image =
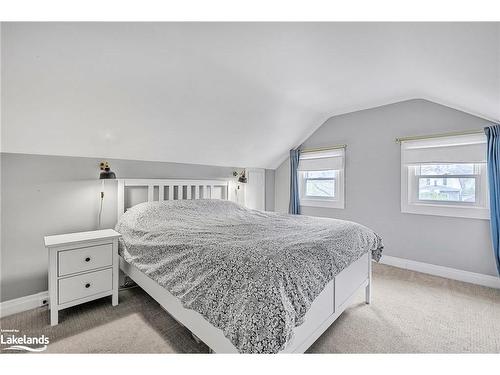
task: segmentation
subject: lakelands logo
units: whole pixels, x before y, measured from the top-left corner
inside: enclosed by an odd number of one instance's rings
[[[20,335],[18,330],[13,329],[13,330],[2,329],[0,332],[0,345],[9,345],[8,347],[1,349],[4,351],[19,351],[38,352],[42,352],[46,350],[49,343],[49,338],[43,334],[39,336],[34,336]]]

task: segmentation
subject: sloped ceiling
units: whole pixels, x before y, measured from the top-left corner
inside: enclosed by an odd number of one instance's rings
[[[500,23],[58,23],[3,23],[2,29],[2,151],[8,152],[167,161],[229,166],[275,168],[291,148],[299,144],[330,116],[413,98],[424,98],[492,119],[500,119]]]

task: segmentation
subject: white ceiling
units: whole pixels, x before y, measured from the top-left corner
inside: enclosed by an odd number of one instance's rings
[[[500,23],[160,23],[3,23],[2,32],[2,151],[8,152],[153,160],[231,166],[275,168],[291,148],[299,144],[330,116],[412,98],[425,98],[492,119],[500,119]]]

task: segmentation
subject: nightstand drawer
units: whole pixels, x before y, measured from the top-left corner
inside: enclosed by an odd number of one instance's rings
[[[112,265],[113,259],[113,248],[112,244],[105,244],[69,250],[67,250],[58,252],[58,276],[62,276],[108,266]]]
[[[107,291],[111,291],[112,287],[112,268],[94,272],[66,278],[58,280],[59,298],[58,303],[63,304],[75,300],[87,297]]]

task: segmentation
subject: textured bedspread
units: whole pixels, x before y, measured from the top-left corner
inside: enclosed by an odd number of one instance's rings
[[[220,328],[240,352],[255,353],[275,353],[283,349],[293,336],[293,327],[300,325],[311,304],[333,277],[370,250],[374,259],[379,260],[382,249],[381,239],[370,229],[352,222],[330,219],[272,213],[250,210],[231,202],[215,200],[187,200],[143,203],[133,207],[121,217],[115,229],[123,235],[120,241],[120,254],[128,261],[179,298],[184,306],[198,312],[216,327]]]

